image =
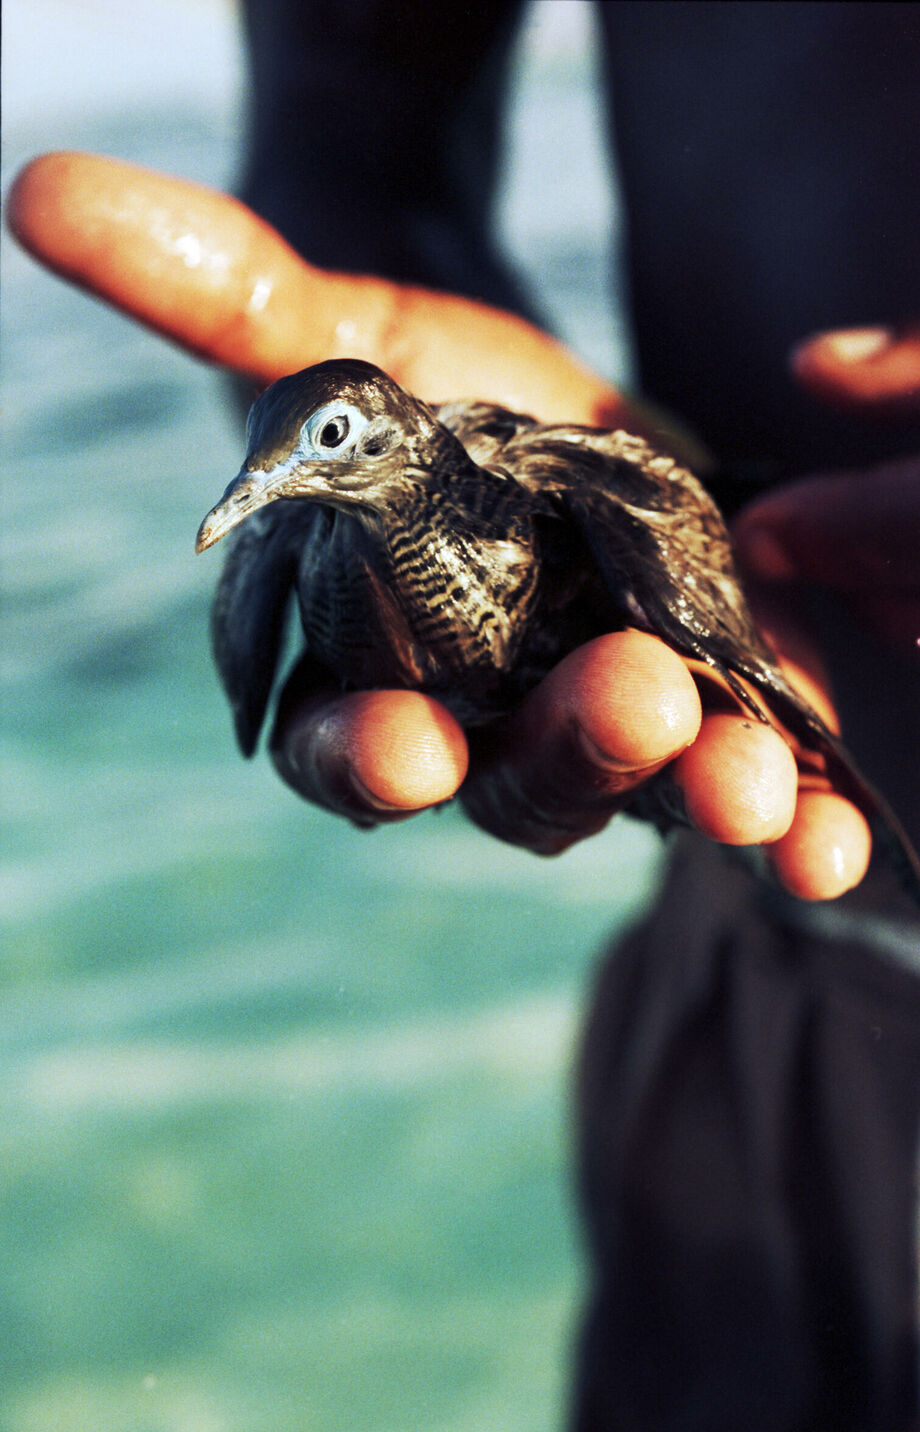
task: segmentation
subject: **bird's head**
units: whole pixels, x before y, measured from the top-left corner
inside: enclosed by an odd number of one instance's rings
[[[201,525],[195,549],[200,552],[213,545],[250,513],[279,498],[298,498],[365,512],[382,510],[400,477],[410,469],[420,473],[432,465],[447,434],[430,410],[372,364],[352,359],[326,361],[274,382],[255,400],[247,424],[247,454],[243,467]]]

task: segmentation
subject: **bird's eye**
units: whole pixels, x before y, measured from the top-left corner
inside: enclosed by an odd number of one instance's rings
[[[339,414],[332,418],[324,424],[318,438],[318,444],[320,448],[334,449],[339,447],[349,435],[350,425],[348,418],[345,414]]]
[[[355,406],[339,399],[327,404],[314,413],[302,428],[299,449],[302,455],[309,459],[343,459],[352,454],[356,440],[368,425],[369,419]]]

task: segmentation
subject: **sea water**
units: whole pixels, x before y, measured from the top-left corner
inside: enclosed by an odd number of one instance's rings
[[[3,266],[3,997],[0,1003],[0,1427],[20,1432],[521,1432],[561,1425],[580,1295],[579,1244],[571,1190],[570,1070],[594,962],[609,931],[638,909],[654,877],[655,838],[628,822],[551,863],[495,844],[450,809],[368,835],[304,805],[278,783],[263,753],[247,764],[238,755],[208,652],[207,609],[221,554],[193,557],[196,525],[240,464],[239,423],[215,374],[45,274],[5,240]],[[5,9],[5,183],[31,154],[54,147],[95,149],[223,186],[235,183],[241,146],[243,61],[232,9],[216,0],[119,6],[114,0],[12,0]],[[583,6],[542,3],[531,16],[526,62],[510,115],[509,166],[499,225],[537,304],[589,360],[619,378],[628,370],[622,327],[607,317],[613,219],[598,137]]]

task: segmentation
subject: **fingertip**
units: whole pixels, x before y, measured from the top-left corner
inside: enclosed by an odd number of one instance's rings
[[[345,726],[340,739],[343,757],[350,767],[357,791],[365,793],[374,809],[416,810],[446,801],[454,796],[468,773],[468,750],[464,732],[454,717],[438,701],[415,691],[369,691],[352,695],[343,715]]]
[[[700,723],[700,701],[696,686],[682,659],[655,637],[632,630],[608,634],[586,643],[561,661],[506,720],[475,739],[473,771],[461,794],[465,809],[478,824],[499,838],[544,854],[554,854],[602,828],[638,785],[693,740]]]
[[[700,730],[702,711],[698,689],[683,660],[657,637],[630,629],[594,639],[579,650],[556,670],[567,685],[567,698],[588,751],[601,767],[610,764],[625,770],[642,770],[673,758],[692,743]]]
[[[33,231],[34,226],[53,204],[65,174],[68,163],[73,156],[65,152],[52,152],[37,156],[20,169],[9,189],[6,205],[6,219],[9,229],[21,244],[32,252],[36,246],[36,237]]]
[[[871,854],[871,833],[865,817],[851,802],[834,792],[804,791],[800,795],[794,819],[788,832],[769,847],[768,856],[779,879],[792,894],[807,900],[828,900],[836,898],[858,884],[865,874]]]
[[[920,398],[920,329],[910,327],[896,331],[880,325],[818,333],[801,342],[791,353],[790,362],[793,373],[804,388],[815,397],[835,406],[888,416],[902,412],[915,415]]]
[[[239,201],[208,186],[105,155],[60,150],[37,157],[20,172],[11,190],[7,218],[16,239],[41,263],[201,357],[247,374],[262,384],[305,365],[316,343],[327,349],[327,333],[313,311],[321,307],[313,272],[272,228]]]
[[[892,330],[883,326],[869,326],[860,328],[835,330],[813,334],[796,345],[792,351],[790,361],[795,372],[801,376],[808,376],[813,370],[846,367],[866,362],[879,356],[889,347],[893,338]]]
[[[795,813],[798,775],[795,761],[789,746],[771,726],[738,715],[718,713],[704,717],[698,738],[673,764],[673,776],[683,793],[687,816],[696,828],[710,838],[729,845],[754,845],[777,840],[789,829]]]
[[[270,741],[271,758],[281,779],[303,798],[365,826],[401,817],[451,798],[465,779],[468,759],[467,741],[457,721],[440,703],[417,692],[399,690],[335,693],[312,682],[310,669],[293,675],[282,692]]]

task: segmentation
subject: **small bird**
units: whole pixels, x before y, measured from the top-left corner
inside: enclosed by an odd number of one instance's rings
[[[847,794],[883,827],[920,892],[920,862],[890,806],[864,779],[843,743],[787,682],[747,608],[722,515],[698,479],[669,456],[629,433],[572,425],[549,425],[485,402],[451,402],[433,407],[408,394],[380,369],[360,360],[326,361],[274,382],[257,398],[248,417],[245,465],[200,526],[196,550],[202,552],[239,526],[217,589],[212,615],[213,648],[244,755],[253,754],[274,682],[291,592],[296,592],[307,651],[347,688],[400,687],[424,690],[444,703],[467,729],[489,723],[509,711],[567,653],[590,638],[628,625],[649,632],[714,671],[755,719],[784,727]],[[640,807],[663,827],[673,819],[667,809]]]

